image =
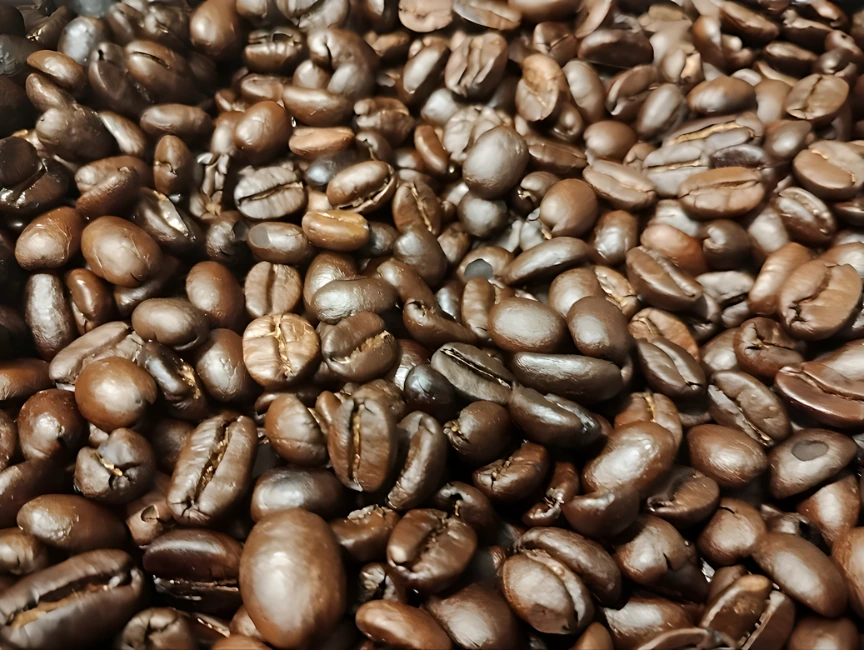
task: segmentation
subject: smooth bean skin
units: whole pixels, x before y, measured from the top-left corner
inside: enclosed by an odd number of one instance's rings
[[[319,517],[302,509],[292,509],[266,518],[256,524],[249,536],[243,550],[240,567],[240,589],[250,617],[267,641],[279,647],[288,647],[300,645],[311,639],[323,637],[343,614],[346,606],[346,578],[335,539],[326,523]],[[282,606],[286,602],[296,603],[287,617]],[[308,571],[310,566],[317,567],[315,572]]]

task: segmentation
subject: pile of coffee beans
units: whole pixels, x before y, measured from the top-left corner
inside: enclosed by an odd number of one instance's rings
[[[864,15],[821,0],[38,0],[31,5],[0,4],[0,650],[859,650],[864,644]]]

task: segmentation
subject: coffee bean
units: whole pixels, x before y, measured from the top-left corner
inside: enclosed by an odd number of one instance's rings
[[[203,421],[189,435],[179,456],[166,496],[167,502],[177,522],[205,525],[226,512],[244,492],[251,479],[251,471],[257,443],[257,432],[251,419],[228,412]]]
[[[249,373],[255,381],[267,388],[285,387],[301,379],[312,372],[319,358],[320,350],[319,338],[309,323],[300,317],[292,314],[278,314],[255,319],[246,329],[243,335],[243,360]]]
[[[629,487],[644,494],[671,466],[675,452],[675,445],[673,435],[662,427],[650,422],[636,422],[616,429],[609,438],[602,452],[584,468],[582,480],[589,491],[612,490]]]
[[[145,576],[129,555],[119,550],[95,550],[79,555],[30,575],[18,582],[15,588],[7,590],[0,601],[0,609],[7,620],[19,620],[19,625],[4,626],[3,638],[16,645],[27,648],[49,647],[64,643],[89,644],[119,632],[125,623],[142,605],[145,599]],[[52,616],[47,618],[36,608],[44,596],[54,593],[58,587],[69,589],[82,584],[88,586],[91,595],[83,601],[73,596],[67,596],[56,601]],[[81,610],[90,614],[88,625],[83,625],[78,617]],[[56,624],[57,619],[64,621],[62,627]]]
[[[125,542],[125,531],[119,519],[110,511],[78,495],[46,494],[32,499],[22,507],[17,516],[17,523],[20,528],[45,544],[75,554],[95,549],[119,547]]]
[[[428,612],[402,603],[376,600],[364,604],[357,612],[356,617],[357,625],[361,632],[374,641],[418,650],[422,648],[438,648],[445,650],[452,648],[452,644],[447,634]]]
[[[119,218],[110,216],[99,218],[89,224],[82,233],[81,249],[84,256],[94,273],[117,286],[135,288],[152,278],[161,260],[161,252],[155,241],[145,232],[133,224]]]
[[[156,401],[157,392],[155,383],[150,375],[132,362],[124,358],[111,356],[106,358],[92,361],[81,370],[76,382],[75,399],[81,415],[95,426],[107,431],[135,425],[145,414],[148,407]]]
[[[256,627],[268,642],[278,645],[295,645],[309,639],[323,636],[341,618],[346,606],[346,576],[339,557],[338,546],[326,523],[319,517],[302,509],[292,509],[264,519],[254,527],[247,540],[240,559],[240,592],[249,615]],[[276,602],[286,602],[285,598],[296,602],[295,616],[275,615],[274,607]],[[276,561],[282,556],[293,558],[293,562]],[[307,571],[310,566],[318,567],[315,572]],[[317,594],[317,598],[307,598],[308,594]]]
[[[358,396],[344,399],[335,414],[328,433],[328,450],[336,475],[345,486],[353,490],[374,492],[382,487],[390,477],[395,465],[397,448],[395,419],[383,400],[377,395]]]
[[[457,518],[435,509],[416,509],[408,512],[395,526],[387,545],[387,561],[404,580],[408,586],[425,594],[439,592],[454,582],[465,569],[476,548],[476,534],[472,528]]]

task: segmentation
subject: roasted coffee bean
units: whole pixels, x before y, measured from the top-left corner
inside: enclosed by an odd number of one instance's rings
[[[18,528],[11,528],[0,531],[0,565],[4,573],[10,573],[14,575],[26,575],[45,568],[50,564],[47,547],[34,537]]]
[[[517,501],[525,495],[534,493],[546,477],[550,464],[548,452],[544,447],[530,442],[524,442],[521,446],[507,456],[475,470],[471,477],[475,486],[488,497],[494,501],[509,502]]]
[[[292,314],[278,314],[259,318],[250,323],[243,335],[243,360],[249,373],[254,380],[266,388],[280,388],[289,386],[312,372],[320,354],[320,345],[318,336],[310,324],[300,317]]]
[[[770,488],[772,495],[779,499],[798,494],[816,486],[835,475],[850,462],[856,450],[848,437],[830,431],[818,429],[803,429],[772,449],[769,456],[771,473]]]
[[[292,509],[264,519],[255,526],[246,541],[240,561],[240,591],[249,616],[267,642],[284,646],[302,644],[308,639],[324,636],[343,614],[346,607],[346,579],[336,540],[325,522],[319,517],[300,509]],[[296,602],[295,616],[276,615],[275,603]],[[279,561],[281,557],[292,558],[290,562]],[[318,568],[313,573],[307,570],[313,566]]]
[[[354,278],[352,279],[335,279],[326,283],[311,296],[310,307],[320,320],[330,324],[334,324],[354,314],[365,311],[377,313],[383,313],[395,306],[398,299],[397,291],[386,281],[376,278]]]
[[[274,314],[282,314],[293,311],[300,301],[302,290],[302,283],[298,272],[291,266],[266,262],[260,262],[249,270],[244,283],[244,290],[246,301],[246,309],[250,316],[257,318]]]
[[[472,528],[459,519],[439,510],[431,509],[410,510],[395,526],[387,544],[387,561],[405,581],[408,586],[425,594],[440,592],[455,581],[467,566],[476,548],[476,534]]]
[[[834,616],[845,610],[847,592],[841,574],[822,552],[807,541],[795,535],[768,532],[762,537],[753,554],[754,560],[787,594],[824,616]]]
[[[615,429],[609,437],[603,451],[584,468],[582,476],[583,483],[587,491],[612,491],[626,487],[634,489],[643,494],[647,494],[657,481],[671,468],[676,450],[675,438],[668,430],[651,422],[635,422]]]
[[[174,608],[166,607],[154,607],[140,611],[126,624],[120,637],[119,647],[125,650],[148,644],[155,649],[164,650],[171,647],[187,649],[194,648],[197,642],[192,630],[192,625],[183,614]]]
[[[374,492],[384,486],[393,471],[397,454],[396,423],[392,413],[381,398],[375,395],[347,397],[339,407],[328,434],[328,450],[336,475],[345,486],[353,490]]]
[[[644,247],[638,247],[629,250],[626,255],[627,278],[643,300],[658,308],[673,311],[679,311],[693,308],[703,295],[702,287],[690,276],[681,270],[660,254]]]
[[[76,489],[85,496],[96,501],[110,504],[127,503],[143,495],[148,489],[156,470],[156,460],[153,450],[145,438],[128,429],[115,429],[97,449],[88,447],[80,451],[76,461],[74,482]]]
[[[19,236],[15,246],[15,258],[21,267],[29,271],[39,271],[60,268],[66,265],[80,250],[82,233],[84,225],[80,215],[72,208],[58,208],[38,217],[29,223]]]
[[[32,499],[22,507],[17,516],[17,523],[20,528],[45,544],[75,554],[101,548],[112,548],[122,546],[125,540],[126,532],[122,524],[111,511],[88,500],[81,495],[47,494]]]
[[[242,172],[234,190],[234,202],[242,215],[253,220],[273,220],[298,213],[305,208],[307,201],[307,194],[299,173],[289,164],[254,168],[247,168]]]
[[[723,488],[733,488],[742,487],[762,474],[768,469],[768,459],[760,444],[739,430],[715,425],[700,425],[691,429],[687,434],[687,440],[690,453],[690,460],[694,467],[714,480]]]
[[[322,424],[317,413],[304,405],[295,394],[279,394],[269,406],[265,419],[265,434],[276,453],[290,462],[300,465],[320,466],[327,460],[325,431],[322,431]]]
[[[161,261],[161,253],[157,244],[145,231],[131,223],[116,217],[108,216],[99,218],[89,223],[82,233],[81,250],[91,269],[100,277],[118,286],[134,288],[152,278]]]
[[[614,363],[600,359],[572,354],[551,354],[527,352],[518,352],[513,355],[510,365],[515,379],[521,383],[542,392],[550,392],[582,402],[591,403],[604,400],[618,393],[623,385],[621,371]]]
[[[538,631],[556,634],[578,634],[593,617],[594,609],[589,592],[580,578],[567,563],[540,549],[521,552],[507,559],[501,569],[502,592],[512,610],[521,618]],[[540,593],[527,587],[531,584],[543,584]]]
[[[766,447],[770,447],[789,436],[791,425],[784,406],[779,400],[766,386],[750,375],[739,371],[724,371],[714,373],[708,388],[708,393],[711,404],[711,416],[718,424],[739,429]]]
[[[742,324],[736,331],[734,341],[734,350],[738,365],[744,371],[766,380],[772,379],[783,366],[799,364],[804,361],[801,351],[802,347],[793,339],[785,333],[775,321],[765,318],[753,318]]]
[[[658,337],[651,340],[638,340],[636,346],[637,355],[647,382],[651,389],[672,399],[692,399],[704,394],[707,384],[704,373],[696,360],[685,350],[668,339]]]
[[[177,522],[203,526],[223,514],[242,496],[250,481],[257,443],[257,431],[251,419],[228,412],[204,421],[189,435],[179,456],[166,497],[169,506]]]
[[[92,361],[81,370],[76,382],[75,398],[78,409],[82,416],[100,429],[108,431],[137,424],[157,398],[157,387],[151,376],[131,361],[122,357],[110,356],[106,358]]]
[[[386,323],[379,315],[369,312],[361,312],[346,319],[331,328],[322,337],[321,343],[322,357],[332,372],[348,381],[365,382],[382,375],[395,363],[398,352],[396,339],[386,329]]]
[[[95,550],[74,557],[24,578],[12,588],[5,591],[0,602],[0,611],[7,622],[2,631],[3,638],[16,646],[26,648],[58,648],[68,643],[86,646],[118,633],[127,621],[145,602],[145,576],[128,554],[119,550]],[[82,612],[89,614],[86,626],[80,618]],[[52,604],[49,613],[45,611],[44,601]],[[83,594],[78,590],[87,587]]]
[[[501,404],[507,404],[514,377],[501,361],[470,345],[462,343],[453,343],[441,347],[432,357],[432,366],[445,377],[460,395],[469,400],[486,400]]]
[[[777,309],[784,325],[790,333],[805,340],[821,340],[837,332],[849,318],[860,297],[859,284],[861,279],[850,265],[837,265],[821,260],[812,260],[792,271],[777,293]]]

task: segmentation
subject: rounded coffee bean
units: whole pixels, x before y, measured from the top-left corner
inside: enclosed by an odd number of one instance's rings
[[[503,350],[512,351],[555,352],[562,345],[566,337],[566,324],[563,319],[550,309],[538,301],[515,297],[503,300],[495,304],[489,314],[488,333],[493,342]]]
[[[126,536],[125,528],[118,518],[110,511],[79,495],[50,494],[34,498],[22,507],[17,516],[17,523],[20,528],[45,544],[75,554],[95,549],[119,547],[124,544]]]
[[[671,468],[676,450],[674,438],[668,430],[651,422],[636,422],[614,429],[602,452],[585,466],[581,477],[587,491],[614,490],[626,487],[647,494],[653,484]]]
[[[268,389],[284,388],[300,380],[313,372],[320,355],[320,343],[317,333],[305,319],[292,314],[279,314],[259,318],[250,323],[243,335],[243,360],[249,373],[256,382]]]
[[[710,424],[693,427],[687,434],[687,441],[693,466],[716,481],[722,487],[728,489],[742,487],[762,474],[768,469],[768,458],[760,444],[739,430]]]
[[[80,215],[74,208],[56,208],[36,218],[28,224],[16,241],[15,256],[19,265],[27,271],[36,271],[64,267],[79,252],[84,224]]]
[[[91,363],[85,366],[78,377],[75,388],[75,398],[78,409],[83,417],[102,430],[109,431],[119,428],[133,426],[145,416],[149,407],[156,401],[157,393],[156,385],[151,376],[131,361],[120,357],[109,357]]]
[[[477,546],[476,534],[472,528],[458,518],[436,509],[416,509],[408,512],[395,526],[387,544],[387,561],[405,581],[407,585],[423,594],[440,592],[455,581],[466,568]]]
[[[847,591],[844,580],[836,566],[814,545],[794,534],[768,532],[759,541],[753,553],[753,559],[768,576],[777,583],[784,592],[820,615],[834,617],[841,615],[846,608],[847,602]]]
[[[242,288],[227,268],[218,262],[204,261],[192,267],[186,277],[185,289],[189,301],[204,315],[211,327],[238,330],[245,321],[245,308]]]
[[[327,524],[319,517],[300,508],[296,508],[267,517],[255,525],[245,543],[240,561],[240,591],[249,616],[267,642],[282,647],[296,646],[326,635],[343,615],[346,607],[346,578],[337,543]],[[284,603],[291,603],[290,615],[285,614]]]
[[[267,410],[264,425],[264,433],[277,454],[289,462],[304,466],[320,466],[326,462],[327,456],[326,439],[319,416],[315,410],[305,406],[295,394],[285,393],[277,396]]]
[[[17,421],[18,439],[22,453],[26,459],[48,459],[54,457],[68,457],[83,445],[86,435],[86,423],[77,409],[74,393],[57,389],[50,389],[36,393],[25,402],[19,412]]]
[[[128,429],[115,429],[96,450],[90,447],[80,450],[76,461],[74,483],[77,491],[89,498],[103,503],[114,504],[127,503],[143,495],[148,489],[156,470],[156,459],[152,448],[144,437]]]
[[[112,283],[122,287],[138,287],[152,277],[161,263],[161,252],[158,245],[145,231],[131,223],[117,217],[105,216],[92,221],[83,231],[81,243],[82,252],[91,269],[99,276]]]
[[[503,195],[514,187],[520,180],[528,161],[528,148],[523,138],[512,129],[505,126],[498,126],[486,132],[478,138],[467,152],[467,157],[463,165],[463,173],[465,181],[469,188],[482,198],[493,199]]]

